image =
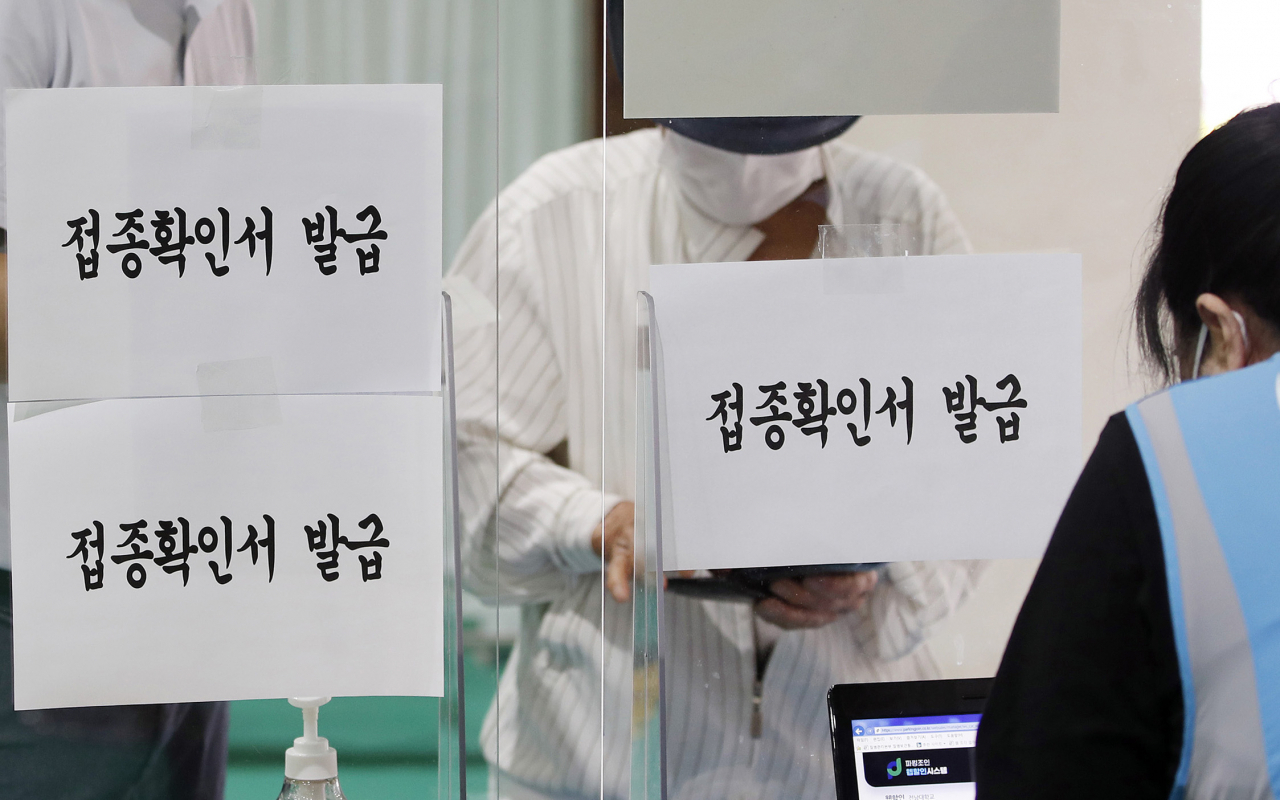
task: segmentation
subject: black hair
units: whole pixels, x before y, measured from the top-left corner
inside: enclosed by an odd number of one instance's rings
[[[1200,140],[1183,159],[1162,210],[1157,227],[1157,239],[1133,307],[1142,355],[1167,381],[1177,379],[1179,354],[1200,326],[1195,299],[1205,291],[1246,303],[1256,314],[1280,330],[1280,102],[1244,111]]]

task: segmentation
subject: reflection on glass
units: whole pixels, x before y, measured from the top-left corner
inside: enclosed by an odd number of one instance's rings
[[[921,255],[920,231],[901,223],[825,225],[819,226],[819,254],[822,259]]]

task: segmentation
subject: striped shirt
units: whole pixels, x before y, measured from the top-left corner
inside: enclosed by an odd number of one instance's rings
[[[605,511],[634,492],[636,293],[645,288],[649,264],[745,261],[764,238],[756,228],[722,226],[687,204],[660,162],[663,134],[652,129],[577,145],[542,158],[503,192],[469,232],[445,284],[497,302],[498,317],[463,319],[456,328],[456,352],[465,584],[487,602],[520,605],[520,636],[480,735],[501,798],[583,798],[628,796],[633,676],[630,605],[602,601],[601,561],[589,542]],[[979,567],[965,562],[891,564],[865,607],[824,628],[779,634],[763,677],[763,733],[750,735],[757,631],[749,605],[670,598],[670,651],[666,657],[670,784],[673,798],[706,784],[741,784],[751,797],[818,798],[834,794],[824,695],[833,683],[921,678],[935,671],[920,645],[930,625],[947,616],[970,589]],[[828,185],[828,218],[835,223],[901,223],[917,236],[925,253],[967,252],[968,242],[937,187],[914,168],[836,141],[821,148]],[[560,445],[567,468],[546,456]]]

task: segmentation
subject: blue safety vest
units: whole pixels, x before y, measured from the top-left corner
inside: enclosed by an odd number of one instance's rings
[[[1126,410],[1149,480],[1162,538],[1173,627],[1181,677],[1185,714],[1181,759],[1174,783],[1173,798],[1280,798],[1280,356],[1248,368],[1176,386],[1145,399]]]

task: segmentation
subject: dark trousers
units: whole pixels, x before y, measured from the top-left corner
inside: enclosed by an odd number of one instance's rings
[[[222,800],[227,756],[228,703],[218,703],[97,707],[15,712],[13,705],[11,573],[0,569],[0,799],[15,800]]]

